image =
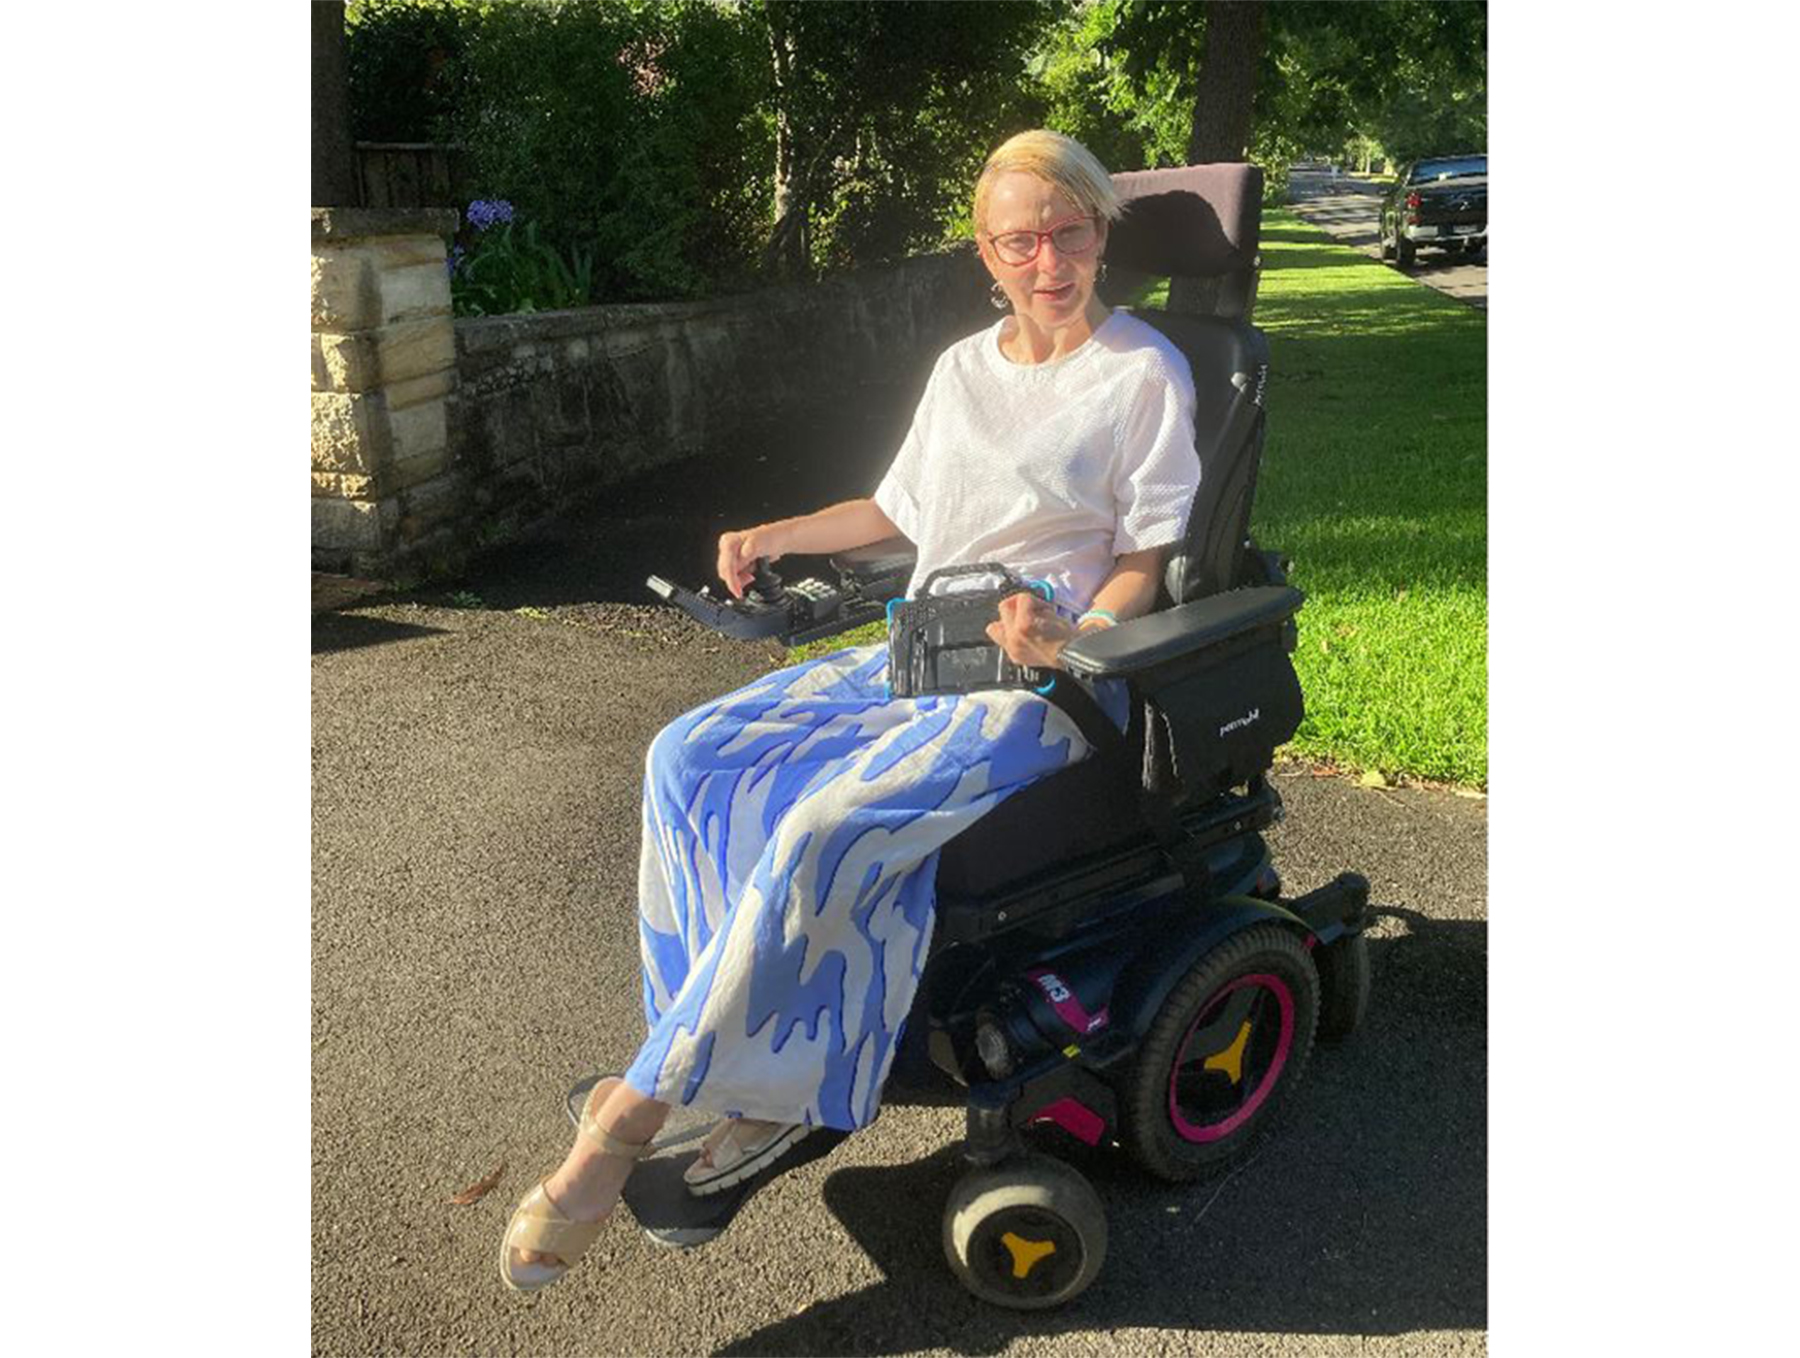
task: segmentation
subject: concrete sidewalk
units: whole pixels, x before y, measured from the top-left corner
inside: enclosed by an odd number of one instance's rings
[[[1277,774],[1290,816],[1272,835],[1278,864],[1295,892],[1352,867],[1370,876],[1382,917],[1372,936],[1376,993],[1367,1028],[1342,1047],[1318,1050],[1285,1129],[1233,1178],[1183,1191],[1143,1179],[1108,1155],[1073,1148],[1108,1205],[1112,1247],[1102,1279],[1070,1309],[1041,1316],[1001,1312],[974,1301],[951,1278],[938,1243],[942,1201],[957,1176],[958,1107],[895,1107],[831,1155],[770,1187],[725,1238],[692,1255],[654,1249],[622,1213],[570,1279],[533,1300],[502,1291],[495,1272],[500,1233],[516,1199],[558,1161],[570,1138],[560,1096],[581,1074],[626,1063],[643,1031],[634,914],[642,759],[651,737],[668,719],[779,661],[773,649],[723,640],[649,601],[640,583],[652,571],[698,583],[719,526],[814,507],[867,475],[899,415],[823,423],[779,447],[740,450],[732,465],[696,466],[673,503],[666,487],[637,487],[490,562],[460,587],[484,607],[444,607],[445,594],[356,603],[314,618],[313,1349],[320,1354],[911,1354],[915,1353],[1472,1354],[1486,1352],[1486,803],[1436,791],[1366,789],[1286,765]],[[505,1162],[500,1187],[471,1207],[446,1200]]]

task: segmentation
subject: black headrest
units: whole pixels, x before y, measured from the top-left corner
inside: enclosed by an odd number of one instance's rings
[[[1259,166],[1242,163],[1222,163],[1114,174],[1111,179],[1125,202],[1125,215],[1110,228],[1105,256],[1111,266],[1151,276],[1206,278],[1245,273],[1253,267],[1258,251],[1263,173]]]

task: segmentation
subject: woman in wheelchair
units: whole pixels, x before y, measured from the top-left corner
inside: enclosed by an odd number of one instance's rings
[[[592,1241],[675,1102],[721,1116],[686,1178],[693,1193],[719,1192],[772,1164],[816,1127],[856,1130],[872,1120],[928,953],[938,849],[1009,795],[1091,752],[1063,710],[1027,688],[889,699],[884,690],[885,646],[853,647],[770,675],[670,722],[646,757],[639,895],[647,1038],[624,1076],[595,1086],[568,1158],[521,1202],[507,1230],[499,1266],[507,1286],[531,1291],[558,1279]],[[741,598],[757,559],[838,552],[904,533],[919,549],[909,594],[940,567],[994,561],[1052,585],[1053,602],[1028,593],[1008,596],[988,634],[1016,663],[1052,669],[1075,634],[1150,611],[1168,547],[1180,540],[1201,473],[1193,439],[1194,387],[1186,358],[1152,326],[1102,304],[1094,290],[1119,199],[1107,172],[1078,142],[1042,129],[1014,136],[990,157],[974,189],[975,237],[1003,318],[940,355],[898,454],[873,496],[721,536],[718,575]],[[1123,728],[1125,693],[1101,691],[1102,707]]]

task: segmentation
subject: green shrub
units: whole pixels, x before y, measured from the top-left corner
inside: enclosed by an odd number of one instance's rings
[[[359,0],[348,7],[352,127],[358,139],[454,142],[462,148],[461,172],[475,197],[510,201],[565,260],[579,247],[593,252],[593,300],[648,300],[740,290],[766,282],[762,255],[773,224],[777,94],[764,6],[692,0],[525,0],[504,5],[458,0]],[[986,154],[1009,134],[1043,121],[1043,99],[1024,72],[1024,55],[1055,9],[1041,2],[1003,5],[812,3],[785,10],[799,46],[794,83],[784,96],[808,201],[807,265],[824,271],[898,260],[966,233],[966,197]]]
[[[469,206],[467,229],[475,234],[472,247],[455,247],[450,258],[452,298],[455,314],[463,317],[538,312],[587,305],[593,294],[594,261],[591,249],[575,247],[571,262],[538,238],[536,223],[516,221],[513,206],[502,200],[478,200]]]
[[[490,279],[535,258],[553,278],[548,259],[589,262],[585,302],[691,296],[745,285],[768,214],[767,54],[753,11],[692,0],[534,0],[530,3],[477,4],[464,0],[364,0],[348,8],[352,124],[357,139],[448,141],[462,146],[468,178],[479,198],[509,201],[539,236],[539,250],[514,240],[504,261],[498,244],[485,248]],[[479,243],[464,235],[471,262]]]

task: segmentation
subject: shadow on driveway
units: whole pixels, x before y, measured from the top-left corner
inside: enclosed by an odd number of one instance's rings
[[[1318,1047],[1283,1123],[1236,1172],[1188,1186],[1163,1184],[1139,1172],[1116,1146],[1091,1149],[1051,1129],[1042,1146],[1086,1173],[1107,1206],[1110,1242],[1104,1270],[1092,1288],[1068,1308],[1042,1314],[1007,1312],[976,1301],[955,1282],[940,1255],[942,1205],[966,1167],[952,1146],[910,1165],[840,1169],[822,1185],[825,1205],[886,1276],[882,1282],[830,1300],[724,1346],[718,1353],[889,1355],[931,1350],[953,1332],[960,1353],[996,1354],[1022,1335],[1115,1333],[1123,1329],[1305,1335],[1386,1335],[1486,1328],[1485,921],[1437,921],[1408,908],[1377,910],[1381,929],[1405,932],[1370,939],[1375,994],[1366,1026],[1340,1045]]]
[[[658,602],[644,584],[652,571],[696,588],[713,581],[718,536],[726,531],[813,512],[839,501],[872,495],[904,438],[917,392],[898,384],[867,387],[854,399],[794,421],[781,433],[752,433],[720,441],[716,453],[633,477],[596,493],[586,505],[559,516],[526,541],[486,551],[469,567],[460,586],[495,608],[550,607],[586,603],[648,605]],[[807,569],[798,561],[777,568],[785,577]]]
[[[401,622],[388,618],[351,613],[321,613],[314,616],[311,629],[312,654],[317,655],[398,641],[418,639],[443,634],[443,628]]]

